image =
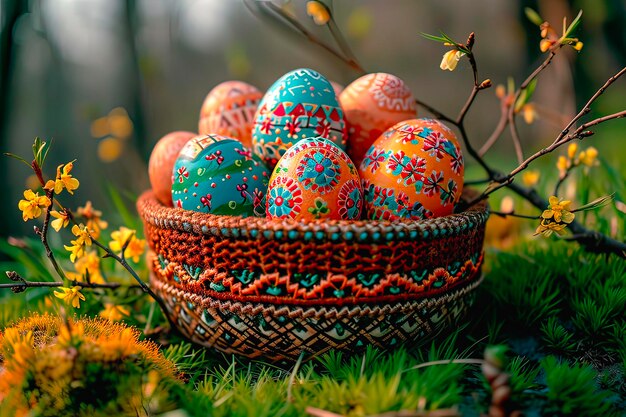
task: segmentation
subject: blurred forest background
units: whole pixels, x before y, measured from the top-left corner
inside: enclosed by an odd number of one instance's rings
[[[176,130],[196,131],[200,106],[206,94],[218,83],[231,79],[245,80],[263,90],[284,73],[299,67],[309,67],[346,86],[358,75],[298,35],[282,31],[253,16],[242,1],[220,0],[0,0],[0,150],[28,157],[34,136],[55,140],[47,164],[47,175],[53,175],[56,165],[77,158],[73,174],[82,181],[75,203],[90,200],[107,215],[112,206],[104,190],[110,185],[132,196],[148,188],[147,162],[152,146],[166,133]],[[449,0],[340,0],[333,3],[335,17],[365,69],[390,72],[404,79],[417,97],[446,112],[456,114],[471,89],[471,72],[464,61],[454,73],[440,71],[439,64],[445,48],[418,35],[422,32],[437,34],[441,30],[462,43],[469,32],[476,31],[476,52],[481,79],[490,78],[495,85],[506,84],[510,75],[519,83],[541,59],[539,29],[526,20],[523,7],[532,6],[560,32],[562,15],[571,19],[583,8],[583,20],[577,34],[585,44],[579,55],[569,47],[541,77],[534,99],[540,118],[529,127],[520,122],[526,153],[552,141],[563,125],[608,77],[626,64],[626,0],[453,1]],[[25,187],[33,187],[28,168],[4,156],[0,161],[3,195],[0,205],[0,236],[28,234],[33,226],[22,222],[17,204]],[[614,121],[600,127],[588,143],[598,148],[604,161],[615,166],[622,177],[626,176],[625,121]],[[480,95],[468,118],[467,128],[478,147],[489,136],[499,118],[499,103],[492,89]],[[626,108],[626,83],[622,79],[595,105],[594,115],[618,111]],[[503,168],[516,166],[513,148],[505,135],[489,158]],[[306,14],[304,1],[293,1],[293,9],[302,23],[325,39],[331,39],[325,27],[317,27]],[[557,175],[553,157],[544,175]]]

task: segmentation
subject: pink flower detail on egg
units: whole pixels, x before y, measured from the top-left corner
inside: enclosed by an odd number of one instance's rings
[[[273,125],[271,117],[267,117],[267,118],[263,120],[261,127],[261,132],[265,134],[270,134],[273,128]]]
[[[426,159],[415,157],[410,159],[406,165],[403,168],[401,172],[401,176],[404,181],[406,185],[410,185],[420,180],[423,180],[423,175],[426,169]]]
[[[324,138],[328,138],[330,134],[331,126],[329,122],[325,119],[318,119],[318,123],[316,127],[315,132],[318,136],[320,136]]]
[[[286,122],[285,127],[288,131],[288,137],[296,137],[298,132],[301,130],[300,123],[300,121],[296,120],[296,117],[292,116],[291,119]]]
[[[189,177],[189,172],[188,172],[186,167],[185,166],[181,166],[183,167],[178,168],[177,172],[178,176],[178,181],[179,183],[183,183],[185,179]]]
[[[423,131],[423,127],[417,127],[409,125],[406,125],[399,130],[399,131],[404,134],[400,137],[401,142],[404,144],[409,143],[415,140],[417,140],[419,134]]]
[[[446,141],[445,137],[439,132],[433,131],[425,138],[423,150],[427,152],[430,152],[431,156],[436,156],[437,160],[443,158],[445,150],[444,148],[444,144]]]

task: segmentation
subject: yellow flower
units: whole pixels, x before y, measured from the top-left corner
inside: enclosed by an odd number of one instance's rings
[[[125,316],[129,316],[130,313],[128,309],[122,306],[117,305],[110,303],[105,303],[105,309],[99,313],[100,317],[104,318],[111,321],[117,321],[121,320]]]
[[[315,24],[319,25],[323,25],[327,24],[330,19],[330,15],[329,11],[326,6],[318,1],[312,0],[308,1],[306,7],[308,15],[313,18]]]
[[[554,232],[560,235],[565,234],[564,229],[566,228],[567,224],[553,222],[542,220],[540,224],[536,230],[535,235],[542,234],[546,237],[548,237]]]
[[[495,94],[499,99],[503,99],[506,95],[506,90],[504,86],[505,85],[499,84],[495,89]]]
[[[456,68],[458,63],[460,59],[466,53],[453,49],[444,54],[443,58],[439,67],[443,70],[447,70],[452,71]]]
[[[545,52],[549,50],[555,43],[555,41],[547,39],[542,39],[540,42],[540,48],[541,52]]]
[[[74,323],[64,323],[64,325],[60,326],[58,331],[57,342],[62,346],[66,347],[71,346],[84,339],[85,333],[85,327],[83,322],[76,322]]]
[[[108,163],[112,162],[116,160],[121,156],[124,146],[124,142],[118,138],[114,137],[107,137],[99,142],[98,147],[97,153],[99,158],[104,162]]]
[[[24,221],[37,218],[42,214],[42,208],[46,208],[51,205],[50,199],[46,196],[39,196],[38,193],[34,193],[31,189],[26,189],[23,194],[25,199],[18,202],[18,207],[22,212],[22,216]]]
[[[61,292],[54,291],[54,295],[58,298],[64,301],[66,304],[71,305],[76,308],[80,308],[80,300],[85,301],[85,296],[80,292],[81,286],[74,286],[70,288],[63,287],[59,287]]]
[[[79,244],[83,244],[89,246],[92,244],[92,238],[89,231],[87,227],[82,224],[78,225],[74,225],[71,230],[73,234],[77,237],[76,242]]]
[[[92,243],[92,238],[89,231],[86,226],[82,225],[74,225],[72,228],[72,233],[78,238],[71,241],[71,246],[64,245],[65,249],[71,252],[70,259],[74,263],[78,258],[82,257],[85,252],[85,246],[90,246]]]
[[[593,147],[590,147],[583,151],[579,154],[579,162],[589,167],[596,165],[597,165],[598,161],[597,160],[598,153],[597,149]]]
[[[77,259],[81,258],[84,253],[84,245],[81,244],[77,244],[75,240],[71,240],[72,246],[64,245],[65,249],[71,252],[70,257],[71,262],[75,262]]]
[[[61,228],[66,227],[69,223],[69,213],[64,209],[60,211],[61,212],[54,210],[50,212],[52,217],[55,217],[55,220],[51,221],[51,225],[55,231],[59,232]]]
[[[137,339],[137,335],[131,328],[126,328],[116,334],[104,335],[99,338],[98,343],[102,351],[105,360],[115,360],[132,355],[138,352],[139,348]]]
[[[579,41],[572,47],[577,51],[581,51],[583,47],[584,43]]]
[[[78,258],[75,263],[76,273],[68,272],[65,274],[71,279],[78,282],[82,282],[88,273],[89,275],[90,282],[100,284],[104,282],[100,267],[100,258],[95,251],[84,252],[84,256]]]
[[[559,174],[562,179],[566,174],[567,170],[570,168],[571,164],[570,160],[564,156],[560,155],[558,159],[556,165],[559,171]]]
[[[564,223],[568,224],[572,222],[575,218],[575,214],[570,211],[571,201],[567,200],[560,200],[555,196],[551,196],[549,199],[549,204],[548,209],[543,212],[541,217],[546,220],[553,219],[558,223]]]
[[[568,147],[567,154],[569,159],[574,159],[577,151],[578,149],[578,145],[575,143],[571,143]]]
[[[91,235],[94,239],[98,239],[100,236],[101,230],[108,228],[108,222],[101,220],[102,212],[93,208],[91,201],[87,201],[84,207],[79,207],[77,210],[77,215],[83,217],[87,220],[86,225],[87,229],[90,231]]]
[[[523,115],[524,121],[528,124],[532,124],[537,117],[538,115],[535,109],[535,108],[534,104],[530,103],[528,103],[523,106],[521,110]]]
[[[64,188],[67,189],[70,194],[73,194],[73,190],[77,189],[80,183],[77,179],[72,177],[70,173],[73,168],[73,161],[66,164],[62,164],[57,167],[57,172],[55,181],[49,180],[46,184],[44,188],[48,190],[54,190],[55,194],[59,194]]]
[[[113,252],[121,252],[124,245],[128,242],[124,255],[126,257],[132,258],[134,262],[138,262],[145,249],[145,240],[135,238],[136,231],[122,226],[120,229],[111,233],[111,237],[112,241],[108,244]]]
[[[540,172],[536,170],[526,170],[522,175],[522,181],[524,185],[528,187],[532,187],[536,185],[538,183],[540,176]]]

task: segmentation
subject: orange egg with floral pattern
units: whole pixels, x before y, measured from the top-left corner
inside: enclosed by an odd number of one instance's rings
[[[417,114],[414,96],[403,80],[393,75],[385,73],[372,73],[359,78],[346,87],[338,96],[340,104],[344,112],[348,129],[347,152],[351,158],[358,166],[372,143],[386,130],[400,121],[416,118]]]
[[[452,213],[461,196],[463,185],[464,163],[461,149],[454,133],[443,123],[434,119],[423,118],[404,121],[396,124],[380,136],[368,150],[359,168],[365,199],[365,218],[374,220],[421,219],[448,215]]]
[[[254,117],[259,103],[263,95],[256,87],[241,81],[227,81],[218,85],[209,92],[204,101],[201,110],[199,124],[199,135],[205,135],[214,134],[237,139],[242,142],[244,146],[250,148],[252,144],[251,139]]]
[[[267,219],[318,220],[360,220],[363,203],[363,194],[357,169],[346,153],[335,144],[327,139],[318,137],[300,140],[285,153],[278,162],[270,179],[266,202]]]

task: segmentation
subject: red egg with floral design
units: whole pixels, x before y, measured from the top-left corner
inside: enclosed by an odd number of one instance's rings
[[[163,204],[169,206],[173,205],[171,196],[172,178],[172,170],[179,153],[186,143],[197,134],[185,131],[176,131],[168,134],[161,138],[154,147],[149,160],[149,177],[152,188],[158,200]]]
[[[449,215],[453,213],[455,204],[459,201],[463,187],[464,164],[461,149],[454,133],[442,123],[434,119],[422,118],[399,122],[381,135],[368,150],[360,166],[359,173],[362,179],[365,201],[364,209],[366,218],[374,220],[419,219]]]
[[[276,166],[270,179],[266,202],[268,218],[303,220],[355,220],[360,218],[363,205],[363,194],[357,169],[346,153],[331,141],[321,138],[307,138],[297,142],[283,155]]]
[[[251,138],[255,112],[263,95],[257,88],[247,83],[239,81],[226,81],[213,88],[205,98],[201,110],[199,124],[199,135],[206,135],[214,134],[237,139],[242,142],[244,146],[250,148],[252,144]]]
[[[339,95],[339,102],[344,112],[348,129],[347,152],[356,165],[359,166],[365,154],[374,141],[386,130],[395,124],[401,121],[415,118],[417,114],[414,96],[403,80],[393,75],[385,73],[372,73],[361,77],[349,84]]]

